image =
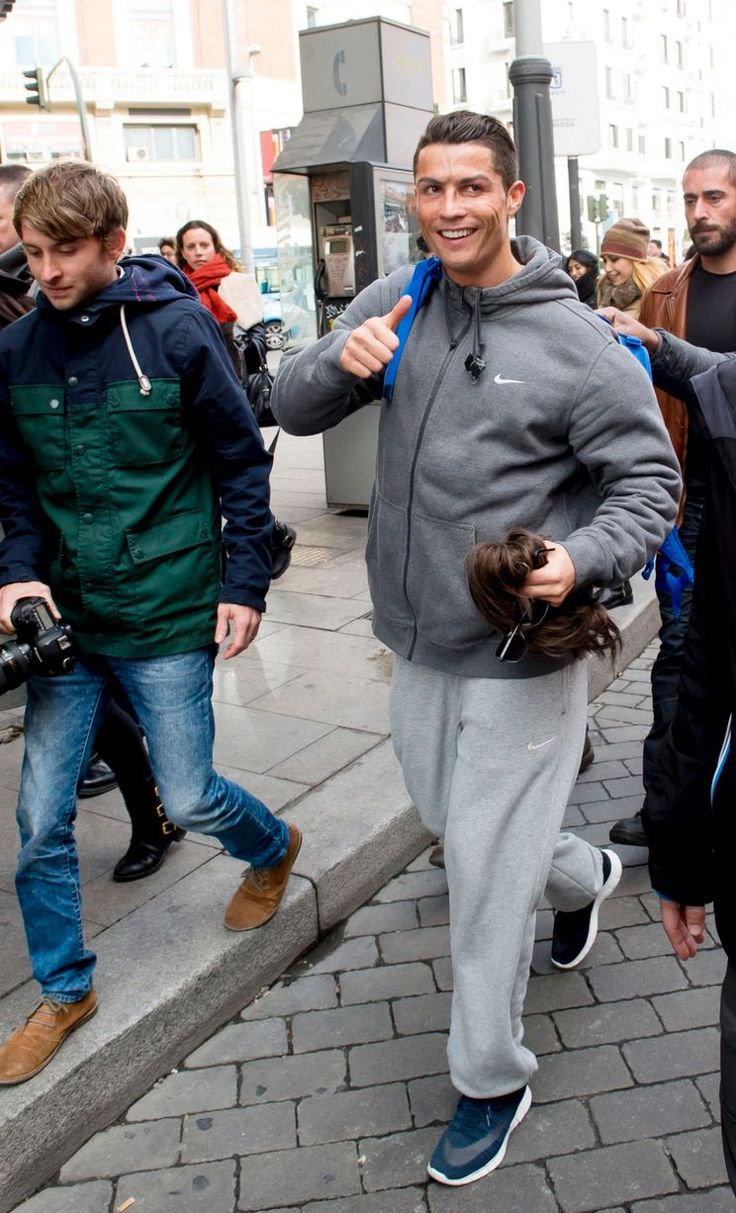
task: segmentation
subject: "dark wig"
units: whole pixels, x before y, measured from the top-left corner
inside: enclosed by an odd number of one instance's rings
[[[472,548],[466,560],[466,573],[470,594],[477,608],[494,630],[504,634],[515,628],[526,615],[532,621],[534,600],[523,594],[523,587],[530,573],[546,563],[546,540],[539,535],[519,527],[509,532],[504,542],[481,543]],[[609,652],[612,661],[622,646],[619,630],[604,607],[598,604],[588,588],[570,594],[559,608],[551,608],[541,623],[522,630],[528,651],[551,658],[578,657],[591,653],[601,656]]]

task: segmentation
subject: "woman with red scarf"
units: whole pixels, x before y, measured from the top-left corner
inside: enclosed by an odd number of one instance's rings
[[[211,313],[221,328],[227,345],[237,369],[237,361],[233,354],[232,327],[235,322],[250,333],[255,365],[248,365],[248,354],[246,350],[246,370],[253,373],[266,359],[265,329],[262,320],[261,298],[254,277],[245,273],[231,252],[224,247],[215,228],[201,220],[191,220],[178,230],[176,237],[176,262],[196,288],[201,302]],[[296,536],[295,529],[275,519],[272,538],[272,580],[280,577],[288,568]]]
[[[221,326],[237,322],[246,330],[262,323],[261,301],[255,279],[244,272],[232,253],[223,246],[216,230],[203,220],[191,220],[177,232],[176,245],[177,262],[196,287],[201,301]]]

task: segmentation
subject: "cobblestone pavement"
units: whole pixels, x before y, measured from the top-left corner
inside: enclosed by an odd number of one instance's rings
[[[718,1125],[718,996],[726,960],[713,940],[687,965],[672,955],[660,926],[642,850],[620,848],[626,871],[615,896],[603,905],[598,943],[578,972],[552,972],[548,959],[552,912],[543,906],[538,915],[538,940],[526,1004],[526,1039],[539,1058],[531,1111],[511,1140],[505,1163],[492,1176],[460,1190],[427,1182],[426,1158],[454,1107],[445,1054],[451,987],[445,874],[429,866],[426,852],[283,977],[129,1108],[124,1120],[93,1137],[62,1169],[57,1181],[17,1208],[25,1213],[241,1213],[453,1213],[601,1213],[725,1213],[736,1206],[725,1176]],[[637,809],[641,800],[641,742],[650,721],[649,674],[651,648],[590,706],[596,763],[577,781],[566,823],[594,843],[606,843],[610,822]]]

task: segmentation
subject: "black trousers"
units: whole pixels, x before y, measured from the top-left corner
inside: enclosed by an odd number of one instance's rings
[[[720,1097],[722,1120],[722,1141],[728,1177],[732,1188],[736,1194],[736,964],[729,962],[722,987],[721,1004],[721,1072]]]
[[[98,730],[94,748],[115,774],[122,795],[132,816],[131,806],[147,807],[148,803],[157,798],[152,797],[153,774],[139,726],[130,714],[113,698]]]

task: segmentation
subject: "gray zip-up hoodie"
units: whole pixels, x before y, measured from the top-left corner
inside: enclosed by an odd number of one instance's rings
[[[517,664],[501,663],[495,656],[498,638],[474,606],[467,587],[464,562],[474,543],[503,539],[510,528],[522,525],[563,543],[575,565],[577,586],[615,582],[643,567],[673,525],[680,492],[679,469],[646,373],[597,316],[579,302],[573,283],[560,267],[561,258],[530,237],[519,237],[511,246],[523,269],[496,288],[461,288],[444,276],[417,315],[403,353],[391,403],[381,405],[377,464],[366,551],[376,636],[401,656],[452,673],[477,677],[527,677],[551,670],[553,662],[529,656]],[[333,426],[355,408],[356,379],[338,364],[348,334],[368,317],[388,314],[402,294],[413,270],[407,266],[365,288],[338,320],[332,333],[307,348],[286,352],[276,378],[272,409],[288,433],[312,434]],[[487,369],[474,383],[463,364],[482,345]]]

